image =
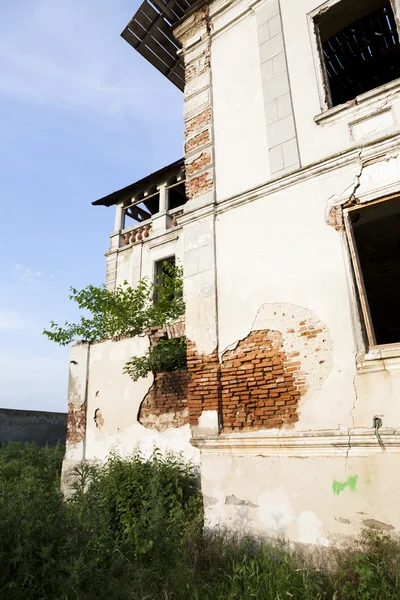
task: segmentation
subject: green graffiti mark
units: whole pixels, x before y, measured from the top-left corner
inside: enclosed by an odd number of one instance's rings
[[[356,490],[356,486],[358,478],[358,474],[348,478],[348,480],[344,482],[339,482],[335,480],[333,483],[332,488],[335,495],[339,495],[347,486],[349,488],[351,492],[355,492]]]

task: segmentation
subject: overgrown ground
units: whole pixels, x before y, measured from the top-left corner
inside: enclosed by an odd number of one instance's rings
[[[400,596],[400,545],[384,537],[370,537],[361,541],[357,550],[349,550],[337,557],[337,566],[329,572],[313,568],[301,557],[280,546],[258,545],[250,540],[240,541],[223,534],[206,537],[202,536],[202,504],[193,470],[176,457],[163,458],[155,454],[150,461],[135,455],[125,461],[113,456],[104,470],[82,467],[73,497],[65,503],[59,491],[59,477],[64,448],[38,448],[32,445],[9,444],[0,447],[0,598],[6,600],[159,600],[329,600],[398,600]]]

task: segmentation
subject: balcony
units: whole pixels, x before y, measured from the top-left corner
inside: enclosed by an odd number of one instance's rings
[[[160,236],[172,229],[179,226],[179,217],[183,212],[183,206],[187,201],[185,190],[185,175],[183,159],[174,163],[129,186],[111,194],[93,203],[94,205],[115,206],[116,210],[114,231],[110,236],[111,240],[110,251],[127,248],[135,244],[141,244],[152,238]]]

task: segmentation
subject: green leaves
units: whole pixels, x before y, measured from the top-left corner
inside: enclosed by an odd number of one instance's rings
[[[81,339],[85,341],[96,342],[119,336],[132,336],[140,334],[145,328],[157,325],[168,324],[183,314],[185,308],[183,298],[183,272],[182,267],[165,263],[163,269],[163,273],[157,282],[153,284],[146,278],[142,279],[135,288],[130,287],[126,281],[114,291],[108,290],[104,285],[99,287],[89,285],[81,291],[71,288],[70,299],[77,303],[80,310],[88,312],[89,316],[82,315],[78,323],[65,322],[63,326],[51,321],[49,329],[44,329],[43,334],[60,345],[65,346],[76,340]],[[156,297],[158,302],[153,302]]]
[[[161,340],[154,346],[150,349],[146,355],[142,357],[132,357],[126,364],[123,372],[129,374],[133,381],[137,381],[141,377],[146,377],[149,372],[168,372],[187,368],[187,358],[186,356],[187,344],[185,336],[180,338],[176,338]]]
[[[149,459],[136,452],[124,459],[114,453],[103,466],[82,461],[75,469],[74,495],[67,501],[61,497],[59,482],[63,447],[39,448],[34,445],[17,443],[0,445],[0,598],[6,600],[331,600],[398,600],[400,596],[400,543],[393,537],[371,533],[357,543],[353,540],[347,549],[330,549],[328,554],[293,551],[284,541],[266,542],[242,536],[249,517],[246,511],[237,511],[234,526],[240,530],[238,536],[218,528],[203,533],[203,510],[197,470],[176,454],[163,455],[156,449]]]
[[[168,550],[165,544],[170,545],[173,539],[178,547],[183,539],[187,523],[194,518],[193,512],[201,511],[201,498],[192,467],[184,463],[181,458],[171,455],[162,456],[156,449],[152,456],[146,460],[138,452],[134,452],[129,458],[123,459],[117,455],[111,455],[96,484],[89,489],[89,494],[95,493],[101,497],[104,505],[109,507],[112,527],[114,533],[121,544],[128,544],[135,557],[144,556],[161,559]],[[193,501],[197,503],[195,508]]]

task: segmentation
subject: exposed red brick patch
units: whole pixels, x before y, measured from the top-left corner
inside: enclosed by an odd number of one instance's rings
[[[187,161],[186,166],[186,177],[190,177],[194,174],[210,164],[211,162],[211,154],[203,152],[193,160],[191,162]]]
[[[185,124],[185,156],[186,178],[186,196],[190,199],[195,198],[212,190],[214,186],[214,180],[212,164],[212,155],[208,152],[203,152],[194,159],[190,155],[194,150],[199,149],[210,143],[212,135],[211,131],[212,123],[211,92],[210,88],[211,82],[211,25],[207,6],[193,13],[186,22],[186,27],[176,29],[176,34],[184,49],[187,40],[197,36],[202,40],[202,52],[184,52],[185,68],[185,99],[188,103],[187,117]],[[201,113],[194,116],[189,106],[197,95],[198,105],[204,107]],[[207,172],[197,175],[207,167]]]
[[[300,361],[296,360],[297,352],[289,356],[282,350],[282,337],[279,331],[261,330],[252,332],[232,350],[225,352],[222,358],[221,373],[222,399],[222,417],[224,431],[240,430],[250,428],[255,429],[278,428],[285,424],[294,424],[298,419],[297,409],[299,400],[305,389],[299,382],[298,376],[301,366]]]
[[[188,370],[190,374],[190,379],[188,387],[188,397],[189,419],[190,424],[197,425],[199,416],[202,414],[203,410],[218,410],[221,396],[220,389],[220,366],[218,358],[218,354],[216,350],[208,356],[197,352],[193,343],[188,340],[187,345],[187,354]]]
[[[186,138],[192,135],[201,129],[205,128],[206,126],[210,125],[211,121],[211,108],[207,108],[202,112],[194,117],[186,121],[185,132],[185,136]]]
[[[208,129],[205,129],[193,137],[187,140],[185,144],[185,153],[195,150],[199,148],[204,145],[208,144],[210,141],[210,133]]]
[[[160,431],[168,428],[183,426],[189,422],[188,413],[188,383],[190,376],[186,370],[161,373],[157,373],[153,384],[140,406],[138,414],[138,421],[146,427],[156,429]]]
[[[213,189],[213,178],[211,172],[207,172],[199,176],[186,180],[186,196],[190,199],[201,194]]]
[[[197,426],[199,417],[204,410],[219,410],[224,431],[234,431],[246,429],[257,429],[278,428],[298,421],[298,402],[307,389],[299,358],[299,352],[286,353],[282,344],[282,335],[279,331],[265,330],[253,331],[232,350],[225,352],[220,363],[216,349],[210,356],[197,353],[194,343],[188,342],[188,370],[191,376],[188,393],[189,423]],[[306,330],[313,335],[314,331]]]
[[[82,405],[76,405],[71,402],[68,405],[67,430],[66,439],[69,445],[75,445],[81,442],[85,438],[86,426],[86,413],[87,405],[85,401]]]

